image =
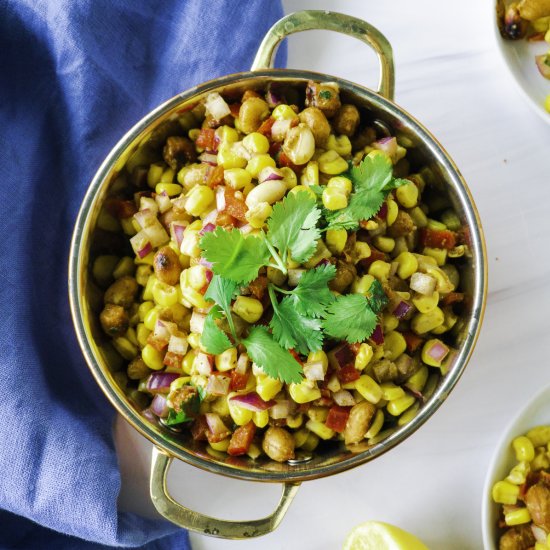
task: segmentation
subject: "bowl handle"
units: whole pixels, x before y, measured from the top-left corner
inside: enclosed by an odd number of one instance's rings
[[[280,500],[274,512],[268,516],[260,519],[247,521],[237,521],[223,520],[207,516],[189,509],[178,503],[170,496],[167,486],[167,472],[173,458],[157,447],[153,447],[150,487],[151,498],[156,509],[163,516],[180,527],[215,537],[231,539],[246,539],[265,535],[276,529],[283,518],[299,487],[299,483],[285,483]]]
[[[289,14],[281,19],[272,26],[265,36],[259,48],[251,68],[253,71],[272,68],[278,46],[283,39],[293,33],[311,30],[330,30],[351,36],[366,43],[374,49],[379,59],[380,65],[380,73],[378,89],[377,93],[393,101],[395,78],[392,49],[390,44],[383,34],[371,25],[355,17],[339,13],[320,10],[306,10]]]

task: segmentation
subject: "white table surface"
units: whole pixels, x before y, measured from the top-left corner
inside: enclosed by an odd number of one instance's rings
[[[194,550],[239,549],[338,549],[352,527],[370,518],[390,522],[417,534],[432,550],[465,550],[482,548],[480,511],[484,476],[501,432],[520,407],[550,379],[548,317],[550,306],[550,252],[545,238],[550,232],[550,173],[548,161],[550,126],[534,113],[518,91],[496,48],[490,0],[465,0],[459,3],[434,0],[353,1],[319,0],[285,0],[286,13],[302,9],[327,9],[351,14],[370,22],[385,34],[393,45],[396,67],[396,103],[419,119],[442,143],[461,170],[472,191],[484,225],[489,259],[489,294],[486,314],[477,348],[461,380],[439,411],[419,430],[391,452],[366,465],[335,476],[303,484],[283,522],[275,532],[258,540],[230,542],[192,534]],[[253,519],[270,513],[279,496],[279,486],[237,481],[206,473],[178,461],[169,472],[169,487],[176,499],[197,510],[229,519]],[[353,39],[332,33],[317,31],[293,36],[289,42],[288,66],[330,73],[374,88],[378,80],[374,54]],[[115,430],[123,478],[121,508],[153,515],[147,487],[152,446],[119,418]]]

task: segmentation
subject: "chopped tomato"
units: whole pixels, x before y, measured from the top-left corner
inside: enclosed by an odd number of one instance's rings
[[[218,142],[216,135],[215,130],[210,128],[202,128],[200,131],[195,143],[197,147],[201,148],[208,152],[213,153],[217,152]]]
[[[290,349],[288,350],[291,354],[296,360],[296,361],[302,365],[303,363],[303,361],[298,353],[294,349]]]
[[[334,405],[330,408],[325,424],[326,426],[336,432],[341,433],[344,431],[349,417],[349,407],[342,407],[338,405]]]
[[[232,370],[230,374],[231,378],[230,387],[231,391],[237,391],[245,389],[249,378],[249,373],[242,373]]]
[[[234,118],[238,118],[241,105],[241,103],[231,103],[233,104],[229,104],[229,109],[230,107],[231,114]]]
[[[370,245],[371,254],[369,257],[362,259],[359,263],[364,270],[368,270],[368,269],[373,262],[378,260],[385,261],[387,258],[386,254],[380,251],[374,247]]]
[[[151,333],[148,337],[146,342],[158,351],[163,351],[168,345],[168,341],[167,339],[156,336],[155,337],[153,333]]]
[[[298,175],[301,173],[305,165],[295,165],[286,154],[284,151],[280,151],[278,158],[278,164],[283,167],[288,167],[292,169]]]
[[[380,218],[378,219],[384,220],[387,218],[388,208],[387,204],[385,201],[380,208],[378,212],[375,217]]]
[[[193,422],[190,430],[192,436],[195,441],[206,440],[207,438],[207,432],[209,431],[208,426],[205,415],[201,413]]]
[[[451,292],[443,297],[440,302],[444,305],[450,305],[454,303],[462,302],[464,299],[464,293],[458,292]]]
[[[245,454],[248,452],[256,431],[256,426],[251,420],[248,423],[236,429],[231,438],[227,452],[230,456],[237,456]]]
[[[275,157],[277,156],[281,148],[281,143],[277,142],[272,142],[270,145],[269,152],[270,156]]]
[[[215,222],[217,226],[221,226],[225,227],[228,226],[235,227],[237,223],[237,222],[236,218],[225,212],[220,212],[217,217]]]
[[[456,243],[456,237],[454,232],[447,230],[436,230],[428,228],[423,228],[420,232],[420,241],[423,246],[434,248],[451,249],[455,247]]]
[[[261,301],[267,289],[268,281],[267,277],[263,275],[260,275],[250,283],[249,283],[248,287],[251,293],[256,299]]]
[[[206,183],[210,188],[214,188],[220,185],[224,182],[224,171],[223,166],[219,165],[221,166],[216,166],[211,168],[208,173],[206,179]]]
[[[412,332],[404,332],[402,334],[405,340],[408,353],[413,353],[423,344],[424,340]]]
[[[228,214],[242,222],[247,223],[245,215],[248,210],[248,208],[243,198],[237,198],[233,189],[226,187],[224,192],[225,200],[225,206],[223,211]],[[223,173],[223,167],[222,170]]]
[[[272,127],[275,121],[274,117],[270,117],[265,120],[262,123],[258,129],[257,132],[266,136],[270,136]]]
[[[342,368],[349,366],[349,365],[354,366],[356,357],[356,354],[350,344],[344,343],[339,348],[334,351],[334,357],[337,362],[339,367]]]
[[[163,364],[176,369],[181,369],[183,356],[179,354],[172,352],[168,351],[165,355],[163,362]]]
[[[382,345],[384,342],[384,336],[382,328],[380,324],[378,324],[375,328],[370,338],[374,344],[378,345]]]
[[[354,365],[348,365],[338,370],[336,374],[339,381],[343,384],[349,383],[354,381],[360,378],[360,372],[356,369]]]
[[[221,432],[216,434],[212,432],[208,429],[206,433],[206,437],[210,444],[211,443],[217,443],[225,439],[231,435],[231,431],[229,430],[225,431],[221,431]]]

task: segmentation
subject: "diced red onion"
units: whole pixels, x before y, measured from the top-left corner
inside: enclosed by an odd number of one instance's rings
[[[217,188],[216,193],[216,207],[219,212],[223,212],[226,208],[225,187],[221,186]]]
[[[269,167],[264,167],[260,172],[258,176],[258,182],[261,183],[265,181],[280,180],[285,179],[281,172],[277,168]]]
[[[213,272],[211,269],[207,269],[205,272],[205,277],[208,284],[212,281],[213,276]]]
[[[280,419],[287,418],[290,413],[290,404],[288,400],[277,400],[275,404],[271,407],[270,414],[271,418],[276,419]]]
[[[170,337],[168,345],[168,351],[172,353],[178,354],[183,356],[187,353],[188,343],[187,339],[183,333],[179,332],[177,333],[173,333]]]
[[[378,324],[374,330],[370,338],[376,345],[382,345],[384,342],[384,337],[381,325]]]
[[[410,288],[415,291],[423,295],[431,296],[434,291],[436,286],[436,282],[435,278],[429,275],[420,272],[416,272],[411,276],[410,283]]]
[[[212,356],[201,352],[199,352],[195,358],[194,365],[198,374],[205,376],[209,376],[212,372],[212,368],[213,360]]]
[[[174,323],[158,319],[156,322],[153,333],[155,337],[160,338],[166,339],[168,341],[173,333],[177,330],[177,325]]]
[[[198,263],[210,269],[213,267],[213,263],[209,261],[202,257],[200,257]]]
[[[343,368],[350,365],[354,365],[356,356],[355,354],[348,344],[344,344],[333,354],[340,368]]]
[[[156,212],[148,208],[147,209],[139,211],[134,214],[134,219],[137,221],[141,228],[144,228],[152,224],[156,219]]]
[[[172,208],[172,203],[170,198],[166,192],[162,192],[164,193],[158,194],[154,197],[156,201],[160,212],[163,213],[167,211]]]
[[[210,223],[214,225],[216,221],[219,213],[217,209],[212,209],[203,219],[203,226],[208,224]]]
[[[273,90],[270,85],[266,93],[266,101],[271,109],[272,108],[273,108],[282,103],[283,103],[284,99],[281,95],[274,90]]]
[[[221,418],[218,414],[212,413],[206,413],[205,417],[208,427],[212,434],[217,435],[221,435],[230,432],[223,422]]]
[[[206,223],[199,232],[200,237],[206,233],[214,231],[216,227],[213,223]]]
[[[169,241],[169,237],[166,231],[160,222],[156,218],[155,221],[150,225],[142,229],[142,230],[148,237],[151,244],[154,248],[158,247],[164,244]]]
[[[354,406],[356,403],[354,398],[351,392],[342,389],[338,391],[333,394],[333,398],[335,403],[340,406]]]
[[[170,227],[170,231],[171,239],[177,244],[178,248],[180,247],[182,242],[186,225],[184,225],[180,222],[171,222]]]
[[[325,372],[323,367],[323,363],[320,361],[315,361],[311,362],[306,362],[303,366],[303,370],[305,378],[313,381],[324,380],[325,376]]]
[[[376,215],[379,219],[385,220],[387,217],[388,210],[388,206],[386,202],[384,202]]]
[[[231,380],[229,376],[217,374],[213,374],[209,376],[206,388],[206,392],[211,395],[223,396],[228,394]]]
[[[207,164],[211,166],[217,166],[217,155],[211,153],[205,152],[204,152],[198,157],[200,161]]]
[[[242,408],[256,412],[260,412],[276,405],[275,400],[265,401],[255,392],[251,392],[246,394],[237,394],[231,397],[229,400],[233,404],[237,405]]]
[[[150,408],[147,408],[141,411],[142,416],[151,422],[155,422],[157,420],[157,416],[154,414]]]
[[[149,210],[155,215],[155,217],[158,212],[158,206],[155,200],[151,197],[145,196],[141,196],[140,199],[140,206],[139,211]]]
[[[215,120],[219,121],[231,113],[231,111],[228,105],[221,95],[217,92],[213,92],[207,96],[205,103],[205,109]]]
[[[332,263],[326,258],[324,258],[320,260],[315,266],[316,267],[327,265],[329,265]]]
[[[386,137],[372,143],[373,147],[386,153],[390,158],[394,158],[397,152],[397,141],[395,137]]]
[[[131,238],[130,242],[134,251],[140,258],[144,258],[146,256],[151,252],[153,248],[146,234],[142,230]]]
[[[168,416],[168,410],[167,399],[165,395],[160,394],[156,394],[153,399],[150,407],[152,412],[157,416],[161,418],[164,418]]]
[[[431,358],[437,363],[441,363],[450,351],[448,347],[440,341],[436,340],[433,344],[429,345],[429,349],[427,351],[427,355]]]
[[[411,305],[404,301],[400,301],[399,303],[393,311],[393,315],[398,319],[402,319],[406,317],[407,314],[411,311],[412,307]]]
[[[180,376],[178,373],[156,372],[149,376],[147,383],[147,390],[153,393],[168,393],[171,383]]]
[[[200,334],[203,332],[206,315],[193,310],[190,320],[190,332]]]

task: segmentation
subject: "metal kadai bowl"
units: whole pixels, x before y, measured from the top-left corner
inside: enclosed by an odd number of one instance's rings
[[[486,300],[487,264],[484,240],[479,216],[467,186],[455,165],[443,148],[423,126],[392,101],[394,90],[394,70],[391,46],[381,33],[365,22],[346,15],[322,11],[303,11],[286,16],[272,27],[263,40],[250,71],[226,76],[203,84],[183,92],[161,105],[142,119],[121,139],[102,164],[90,185],[78,216],[72,242],[69,271],[69,290],[72,314],[79,342],[90,369],[105,394],[120,414],[136,429],[154,444],[150,485],[151,497],[157,510],[166,518],[182,527],[218,537],[237,539],[260,536],[274,530],[280,522],[302,482],[338,473],[371,461],[397,445],[413,433],[439,408],[459,379],[471,355],[478,336]],[[122,247],[126,236],[114,234],[107,236],[97,226],[98,217],[108,197],[120,189],[123,174],[141,164],[148,164],[160,159],[162,145],[180,114],[191,108],[213,91],[237,97],[247,89],[264,90],[271,83],[304,89],[309,80],[337,83],[344,102],[355,104],[370,121],[387,129],[407,146],[409,159],[433,173],[432,184],[447,198],[459,217],[469,240],[468,252],[461,274],[461,289],[465,295],[463,312],[454,330],[456,352],[433,393],[420,407],[417,415],[407,424],[395,427],[387,437],[375,444],[360,444],[347,448],[343,442],[323,446],[306,459],[280,464],[263,457],[255,460],[244,457],[210,456],[201,442],[195,442],[187,433],[178,434],[146,419],[117,384],[112,347],[99,326],[98,316],[102,306],[102,293],[93,283],[91,267],[96,256]],[[209,517],[184,507],[170,496],[166,481],[167,471],[174,457],[212,473],[251,481],[281,483],[283,487],[281,498],[274,512],[266,518],[236,522]],[[374,48],[380,63],[379,90],[375,92],[343,79],[309,71],[273,68],[274,55],[280,42],[289,34],[312,29],[330,30],[352,36]]]

